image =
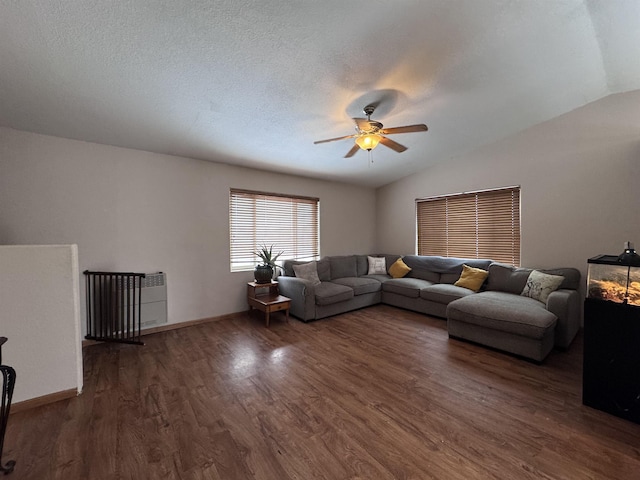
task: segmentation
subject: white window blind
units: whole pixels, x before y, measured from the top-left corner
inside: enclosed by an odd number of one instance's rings
[[[230,259],[231,271],[253,270],[260,260],[253,253],[263,245],[273,246],[274,253],[285,251],[278,261],[286,259],[313,260],[319,258],[319,198],[314,198],[234,189],[230,189]]]
[[[417,229],[418,237],[418,255],[434,255],[471,258],[486,258],[515,265],[520,265],[520,187],[510,187],[501,189],[453,195],[416,200]]]

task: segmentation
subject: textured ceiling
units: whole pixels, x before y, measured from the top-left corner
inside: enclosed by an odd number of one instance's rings
[[[571,110],[609,94],[640,88],[640,3],[636,0],[376,0],[274,1],[222,0],[5,0],[0,3],[0,126],[81,140],[372,186],[382,185]],[[362,116],[361,109],[370,102],[381,102],[373,117],[387,127],[426,122],[430,131],[392,136],[410,149],[400,154],[381,146],[374,150],[372,166],[365,151],[344,160],[352,139],[314,146],[313,141],[354,133],[351,117]]]

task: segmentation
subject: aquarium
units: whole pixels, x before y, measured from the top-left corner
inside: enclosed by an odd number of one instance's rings
[[[588,298],[600,299],[620,303],[626,303],[632,305],[640,306],[640,266],[623,265],[618,260],[618,256],[608,255],[601,255],[588,260],[587,293]]]

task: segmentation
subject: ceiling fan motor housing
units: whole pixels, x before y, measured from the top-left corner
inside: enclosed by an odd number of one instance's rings
[[[364,126],[364,129],[362,124],[361,123],[360,127],[356,127],[359,132],[362,133],[369,134],[376,133],[382,129],[383,128],[383,124],[379,122],[370,120],[366,123],[368,123],[368,127]]]

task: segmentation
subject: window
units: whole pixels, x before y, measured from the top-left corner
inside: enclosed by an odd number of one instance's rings
[[[243,190],[230,189],[230,257],[231,271],[240,271],[253,270],[259,260],[253,253],[262,245],[273,245],[276,252],[285,251],[278,260],[290,259],[311,260],[319,258],[319,199]]]
[[[519,266],[520,260],[520,186],[500,189],[450,195],[416,200],[417,232],[418,255],[434,255],[470,258],[486,258]]]

